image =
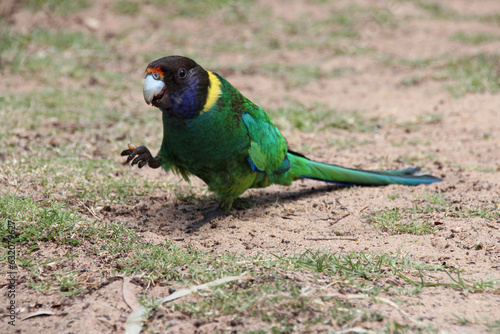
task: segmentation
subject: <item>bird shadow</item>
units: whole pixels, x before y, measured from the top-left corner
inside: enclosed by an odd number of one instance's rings
[[[186,227],[185,232],[188,233],[192,233],[198,230],[207,224],[211,224],[220,219],[225,217],[236,216],[249,218],[262,215],[263,209],[277,202],[282,203],[292,202],[298,199],[310,197],[320,193],[336,191],[347,187],[343,186],[327,184],[328,185],[317,186],[306,189],[290,191],[266,192],[257,196],[244,197],[235,199],[232,209],[226,215],[218,206],[214,209],[204,210],[202,218],[191,223]]]

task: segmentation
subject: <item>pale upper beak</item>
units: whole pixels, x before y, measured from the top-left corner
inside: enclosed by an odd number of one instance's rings
[[[143,87],[143,94],[145,102],[149,105],[153,100],[154,98],[159,97],[163,94],[166,88],[165,83],[160,79],[156,79],[150,74],[148,74],[145,79],[145,81]]]

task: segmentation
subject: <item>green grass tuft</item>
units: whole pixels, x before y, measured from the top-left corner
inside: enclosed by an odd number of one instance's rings
[[[449,61],[446,67],[447,76],[455,82],[448,86],[448,89],[453,96],[460,97],[468,93],[489,93],[493,94],[500,91],[500,59],[498,55],[489,55],[481,53],[473,56],[465,56],[456,58]]]
[[[147,0],[146,3],[149,3],[160,8],[169,8],[169,14],[170,18],[181,17],[194,17],[201,18],[212,14],[215,12],[223,10],[231,10],[235,6],[247,6],[253,3],[253,0],[245,0],[238,3],[232,0],[199,1],[193,0]]]
[[[307,107],[299,103],[295,103],[288,107],[268,111],[270,116],[280,129],[296,128],[302,131],[313,132],[318,131],[331,130],[332,128],[341,129],[349,131],[366,132],[374,132],[377,128],[378,120],[374,118],[365,118],[362,113],[356,110],[346,111],[340,111],[318,104],[312,107]]]
[[[92,7],[92,1],[82,0],[26,0],[20,2],[24,2],[26,7],[35,12],[42,10],[60,15],[68,15],[76,13],[80,11]]]
[[[426,220],[422,221],[416,220],[404,221],[399,208],[392,208],[394,209],[381,210],[371,214],[366,218],[371,222],[375,223],[375,227],[391,234],[410,234],[423,235],[433,233],[434,229],[432,223]]]
[[[140,13],[141,5],[139,2],[131,0],[115,0],[113,3],[112,7],[114,11],[121,14],[132,15],[130,16],[139,15]]]
[[[417,6],[426,11],[432,18],[437,19],[460,19],[461,15],[455,11],[451,8],[437,1],[415,0]]]
[[[468,45],[477,45],[489,42],[496,41],[500,41],[500,36],[492,34],[488,32],[471,33],[463,32],[458,32],[449,36],[450,40],[455,41]]]

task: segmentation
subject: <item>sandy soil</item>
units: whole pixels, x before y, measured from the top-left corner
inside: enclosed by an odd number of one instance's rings
[[[366,219],[367,214],[386,208],[411,207],[425,193],[441,193],[458,210],[477,207],[498,208],[500,199],[500,95],[468,94],[461,98],[452,98],[440,81],[434,79],[435,67],[409,67],[396,64],[386,65],[372,56],[333,56],[329,50],[288,50],[283,48],[259,57],[241,52],[211,52],[209,44],[224,40],[248,39],[252,43],[256,23],[246,23],[225,29],[222,18],[216,16],[202,28],[195,18],[180,18],[170,21],[146,21],[147,15],[130,17],[109,11],[109,2],[105,1],[69,18],[68,29],[90,31],[102,40],[109,39],[126,25],[132,30],[137,29],[119,48],[126,55],[156,49],[160,43],[166,53],[177,48],[167,38],[165,31],[179,29],[196,36],[183,48],[213,59],[227,79],[247,96],[266,109],[283,106],[291,99],[310,106],[317,102],[339,110],[362,110],[368,117],[391,118],[391,124],[382,123],[376,132],[356,133],[340,130],[311,133],[289,130],[283,131],[292,148],[308,147],[308,157],[320,161],[361,168],[406,168],[412,163],[400,159],[407,156],[426,170],[445,179],[442,183],[412,188],[393,185],[381,188],[340,188],[311,181],[297,182],[290,187],[273,186],[266,189],[247,191],[241,198],[254,204],[244,209],[234,208],[229,215],[206,224],[198,224],[205,214],[216,208],[217,202],[182,202],[172,193],[154,193],[127,206],[113,205],[98,213],[103,221],[118,221],[141,232],[145,240],[157,242],[167,239],[199,249],[217,252],[237,252],[249,255],[279,250],[288,255],[312,248],[344,253],[353,251],[394,252],[411,252],[415,260],[463,268],[469,279],[500,276],[500,221],[478,217],[460,218],[444,213],[430,213],[428,219],[442,224],[440,230],[430,235],[389,234],[373,227]],[[457,31],[500,33],[499,25],[480,22],[430,19],[412,2],[379,6],[389,9],[399,20],[398,27],[381,26],[369,21],[361,32],[360,45],[397,58],[417,59],[449,54],[466,55],[500,50],[500,41],[465,47],[447,37]],[[122,299],[122,280],[110,277],[90,293],[73,298],[39,294],[28,288],[21,288],[17,301],[24,306],[24,315],[41,308],[50,308],[56,315],[49,317],[38,317],[18,322],[17,333],[33,332],[98,333],[121,332],[130,310]],[[425,289],[423,293],[408,298],[400,307],[410,316],[449,332],[486,333],[485,324],[500,319],[500,295],[492,293],[466,293],[438,287]],[[258,65],[279,60],[291,66],[313,62],[325,71],[340,68],[350,68],[348,74],[333,78],[319,78],[299,87],[287,86],[281,78],[269,76]],[[268,5],[272,17],[295,19],[306,15],[312,19],[320,19],[330,12],[344,7],[351,2],[343,1],[320,5],[305,1],[294,1],[284,12],[285,1],[259,1],[256,6]],[[17,9],[12,14],[10,24],[20,32],[38,26],[55,27],[65,24],[59,18]],[[242,330],[257,325],[245,323],[232,327],[221,322],[195,328],[191,319],[181,319],[176,331],[207,333],[217,330]],[[488,14],[500,10],[497,1],[481,1],[481,5],[470,6],[468,1],[444,1],[459,13]],[[129,170],[133,177],[178,181],[177,177],[158,170]],[[401,323],[408,323],[409,319],[387,304],[370,304],[366,305]],[[424,115],[441,114],[443,120],[414,127],[394,126],[394,124],[417,123]],[[134,68],[146,66],[131,56],[121,60],[121,71],[139,72]],[[330,142],[345,138],[369,143],[348,148],[332,147]],[[146,291],[159,297],[168,295],[168,288],[136,286],[138,294]],[[21,78],[13,76],[0,82],[2,90],[12,91]],[[464,326],[458,326],[452,314],[474,320]],[[255,71],[229,71],[232,64],[249,66]],[[415,85],[406,86],[400,83],[412,75],[420,78]],[[314,240],[330,236],[349,236],[357,240]],[[48,245],[44,255],[64,253],[64,247],[55,250]],[[161,132],[146,139],[159,147]],[[135,101],[141,101],[141,87],[136,87],[136,93],[129,95]],[[87,267],[91,271],[98,261],[89,255]],[[72,266],[77,267],[87,256],[81,253]],[[357,0],[359,7],[371,4],[368,0]],[[98,29],[92,29],[90,18],[99,22]],[[121,158],[114,152],[109,158],[121,163]],[[202,181],[193,180],[194,187],[204,188]],[[143,10],[148,13],[156,9],[146,5]],[[36,89],[37,82],[21,89]],[[399,194],[395,200],[387,199],[390,194]],[[197,41],[204,47],[196,51]],[[2,320],[0,331],[7,330]]]

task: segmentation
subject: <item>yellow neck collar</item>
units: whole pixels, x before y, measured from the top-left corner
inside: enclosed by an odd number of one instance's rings
[[[201,113],[208,111],[214,106],[222,92],[221,87],[221,82],[216,75],[214,75],[211,71],[207,71],[209,78],[209,85],[208,89],[207,98]]]

